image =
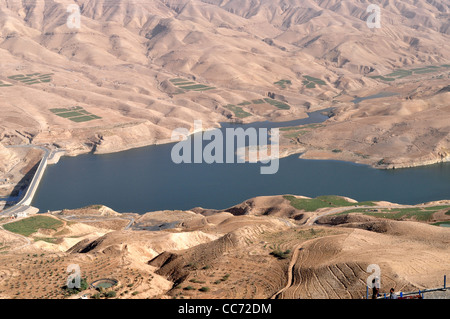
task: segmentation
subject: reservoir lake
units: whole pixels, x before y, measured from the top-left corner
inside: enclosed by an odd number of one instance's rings
[[[379,170],[363,165],[340,161],[299,159],[299,154],[280,159],[278,173],[271,175],[260,175],[260,167],[269,165],[260,163],[208,164],[175,164],[170,157],[174,144],[163,144],[124,151],[117,153],[100,155],[88,154],[71,157],[62,157],[58,164],[47,167],[31,206],[38,207],[42,213],[48,210],[75,209],[90,205],[102,204],[122,213],[128,212],[141,213],[162,210],[187,210],[197,207],[216,209],[225,209],[238,204],[252,197],[289,194],[313,197],[324,195],[340,195],[349,197],[359,201],[387,201],[403,204],[417,204],[435,200],[450,199],[450,162],[414,168],[390,170]],[[280,123],[262,122],[243,125],[223,123],[221,131],[231,127],[258,128],[288,127],[324,121],[328,117],[319,112],[310,113],[310,118]],[[205,140],[203,147],[210,142]]]

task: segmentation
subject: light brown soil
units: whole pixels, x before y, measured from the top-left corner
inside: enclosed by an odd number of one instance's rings
[[[424,164],[448,159],[448,129],[446,125],[448,92],[442,91],[448,83],[448,69],[444,68],[435,73],[425,73],[389,82],[374,79],[369,76],[388,74],[396,69],[443,65],[449,62],[448,22],[445,18],[445,1],[428,1],[396,0],[383,6],[383,28],[369,29],[365,22],[367,3],[330,1],[320,3],[310,0],[303,1],[301,7],[278,0],[272,2],[258,1],[243,5],[238,1],[207,3],[201,0],[166,2],[131,2],[120,7],[107,0],[81,1],[83,26],[78,30],[69,29],[61,16],[67,14],[65,3],[51,2],[52,10],[46,10],[47,6],[24,3],[1,6],[3,15],[0,48],[3,63],[0,67],[0,81],[14,85],[0,88],[2,120],[0,124],[0,140],[2,144],[47,143],[66,150],[69,156],[88,152],[107,153],[170,141],[172,130],[181,127],[193,130],[194,120],[202,120],[205,129],[216,127],[223,121],[241,121],[223,106],[267,97],[269,92],[274,93],[277,100],[286,100],[291,107],[289,111],[266,105],[252,105],[243,109],[255,113],[242,121],[287,121],[305,117],[307,111],[336,106],[336,116],[323,128],[301,137],[292,148],[288,141],[287,151],[297,153],[306,150],[306,158],[335,158],[373,164],[383,159],[387,166],[399,167]],[[79,106],[102,119],[78,123],[55,115],[50,110],[54,108],[68,108]],[[179,78],[216,88],[210,91],[177,93],[178,89],[169,79]],[[29,85],[7,77],[19,74],[37,73],[52,74],[50,82]],[[397,91],[401,96],[363,102],[357,107],[350,101],[356,96],[362,97],[383,91]],[[13,159],[9,153],[0,148],[1,170],[5,170]],[[309,89],[303,82],[306,76],[313,76],[326,82]],[[273,83],[283,79],[293,83],[283,89]],[[342,150],[340,154],[332,154],[333,147]]]

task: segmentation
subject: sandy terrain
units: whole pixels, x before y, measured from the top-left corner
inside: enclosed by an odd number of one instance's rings
[[[431,80],[424,77],[422,82],[389,88],[386,90],[400,93],[396,96],[363,101],[355,105],[346,105],[335,109],[335,115],[320,126],[302,131],[297,135],[291,131],[286,131],[285,138],[289,140],[281,149],[281,153],[286,152],[287,155],[297,152],[304,152],[301,158],[318,159],[334,159],[343,160],[366,164],[381,168],[397,168],[417,166],[449,161],[450,157],[450,133],[448,123],[450,109],[449,104],[450,92],[440,92],[448,81],[448,74],[445,80]],[[413,91],[415,96],[411,97]]]
[[[448,1],[385,0],[381,6],[382,28],[367,28],[367,1],[201,0],[110,1],[106,0],[81,0],[81,28],[72,29],[67,26],[69,0],[25,1],[0,0],[0,179],[11,177],[12,183],[2,191],[7,194],[37,162],[39,154],[3,146],[37,144],[63,149],[69,157],[88,152],[107,153],[170,141],[172,130],[182,127],[193,129],[195,120],[202,120],[204,129],[218,127],[221,122],[287,121],[306,117],[306,112],[333,107],[329,120],[319,125],[282,130],[281,156],[303,153],[304,158],[347,160],[381,168],[408,167],[450,160],[449,92],[450,30]],[[428,216],[427,205],[417,215],[394,217],[401,207],[392,203],[378,203],[379,216],[368,210],[343,217],[334,215],[348,209],[333,206],[311,211],[295,208],[282,196],[254,198],[222,212],[199,208],[189,211],[164,211],[145,214],[119,214],[101,206],[47,214],[58,227],[41,227],[26,236],[0,229],[0,298],[71,298],[64,289],[69,265],[78,263],[87,282],[109,277],[119,281],[111,290],[120,298],[363,298],[368,264],[378,264],[382,270],[382,293],[393,287],[405,291],[439,286],[448,269],[450,230],[432,224],[450,220],[446,207],[437,209]],[[398,95],[352,102],[356,99],[389,92]],[[2,228],[13,220],[1,219]],[[93,289],[86,290],[91,296],[98,293]]]
[[[116,213],[104,206],[94,206],[77,210],[56,212],[37,216],[49,216],[61,222],[56,229],[42,228],[25,237],[0,228],[0,293],[3,298],[75,298],[66,294],[64,288],[67,278],[66,269],[71,264],[79,264],[83,277],[90,283],[98,279],[109,278],[117,280],[118,284],[106,291],[115,291],[117,298],[360,298],[365,297],[365,281],[371,273],[366,270],[369,264],[378,264],[381,270],[382,293],[393,287],[398,291],[406,292],[442,286],[442,278],[448,271],[450,234],[448,228],[431,225],[437,221],[450,221],[450,203],[438,203],[416,206],[425,208],[438,206],[428,222],[413,218],[388,219],[357,213],[342,215],[329,215],[330,208],[309,212],[292,207],[282,195],[249,199],[243,203],[223,211],[208,210],[151,212],[144,215]],[[380,203],[369,211],[384,211],[381,207],[390,207],[386,212],[394,214],[399,206],[392,203]],[[87,289],[79,294],[95,295],[99,292],[94,289]],[[318,217],[317,224],[308,225],[311,216]],[[350,209],[354,208],[355,201],[348,199]],[[3,226],[12,220],[2,219]],[[131,217],[133,221],[131,228],[127,227]]]
[[[4,162],[4,171],[0,173],[0,197],[8,198],[10,196],[15,197],[28,186],[33,177],[42,156],[43,151],[31,148],[3,148],[3,151],[0,151],[6,158],[10,158],[8,162]],[[5,204],[11,204],[5,201]]]
[[[402,77],[389,82],[374,78],[402,68],[407,69],[445,65],[450,61],[448,6],[445,1],[427,1],[398,0],[384,4],[381,10],[383,24],[380,29],[369,29],[366,24],[366,1],[344,2],[336,0],[318,3],[310,0],[286,4],[281,1],[254,1],[250,4],[239,0],[210,2],[197,0],[137,2],[128,7],[129,0],[114,2],[100,0],[76,2],[81,6],[81,29],[70,29],[66,24],[69,14],[66,10],[71,1],[56,1],[35,5],[2,0],[0,8],[1,21],[0,50],[1,111],[0,140],[4,145],[25,143],[50,144],[67,150],[67,156],[88,152],[107,153],[169,141],[173,129],[180,127],[193,128],[193,120],[202,120],[204,128],[217,127],[222,121],[284,121],[305,117],[305,111],[335,106],[337,115],[322,128],[302,136],[293,146],[288,139],[285,154],[306,151],[307,158],[336,158],[375,165],[382,160],[383,167],[400,167],[448,160],[448,128],[443,120],[447,118],[448,92],[437,94],[448,82],[448,69]],[[393,89],[401,96],[353,105],[351,99]],[[69,109],[80,106],[83,113],[95,118],[85,122],[57,115],[55,109]],[[275,100],[289,103],[290,109],[281,109],[269,104],[246,104],[266,97],[273,92]],[[2,147],[0,170],[6,170],[14,160]],[[173,79],[182,79],[191,85],[203,85],[207,90],[184,90]],[[242,118],[225,106],[245,103],[241,107],[250,116]],[[331,145],[338,147],[341,153],[332,153]],[[275,84],[287,79],[290,84]]]

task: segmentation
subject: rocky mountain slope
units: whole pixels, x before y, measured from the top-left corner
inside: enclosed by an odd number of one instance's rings
[[[205,127],[216,127],[220,121],[234,120],[255,121],[267,119],[277,121],[305,117],[305,110],[338,105],[332,98],[350,96],[355,90],[366,91],[385,87],[385,83],[371,76],[384,75],[396,69],[427,65],[442,65],[449,62],[449,10],[447,1],[414,1],[410,0],[380,1],[381,28],[368,28],[366,21],[369,17],[366,1],[260,0],[256,1],[168,0],[143,1],[117,0],[44,1],[24,2],[1,0],[0,13],[0,74],[3,118],[0,124],[0,135],[3,143],[15,144],[25,136],[34,143],[53,143],[73,155],[93,150],[104,153],[168,141],[173,128],[183,127],[192,128],[194,120],[203,120]],[[269,92],[276,93],[275,97],[288,102],[290,109],[282,109],[269,105],[248,107],[249,117],[242,119],[225,106],[261,99]],[[69,28],[67,21],[74,18],[75,11],[68,11],[69,5],[77,4],[80,10],[80,28]],[[81,107],[83,111],[73,118],[58,116],[57,109],[73,111],[73,107]],[[181,89],[171,80],[181,78],[196,89]],[[290,81],[288,86],[274,84],[283,80]],[[310,83],[308,79],[317,79],[319,84]]]

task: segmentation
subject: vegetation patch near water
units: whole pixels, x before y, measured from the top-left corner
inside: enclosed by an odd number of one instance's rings
[[[313,212],[321,208],[332,207],[362,206],[375,206],[375,203],[369,201],[361,202],[353,203],[355,202],[350,202],[343,197],[330,195],[331,196],[321,196],[314,198],[310,199],[304,198],[297,198],[291,195],[287,195],[283,197],[290,201],[291,206],[297,209],[306,211],[307,212]]]
[[[9,231],[15,233],[25,236],[29,236],[34,233],[41,229],[50,229],[55,231],[64,224],[62,222],[54,218],[46,216],[34,216],[14,222],[6,224],[2,227]]]

